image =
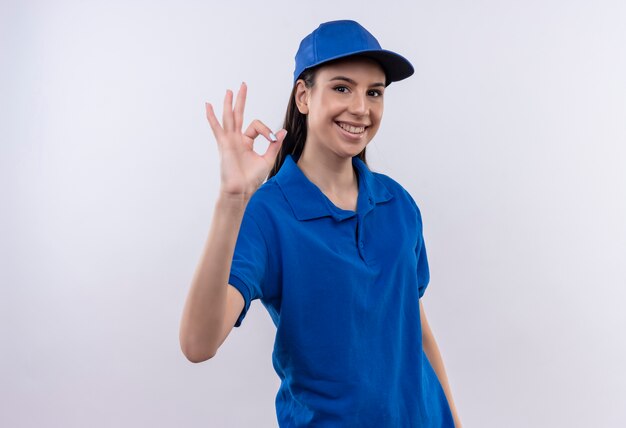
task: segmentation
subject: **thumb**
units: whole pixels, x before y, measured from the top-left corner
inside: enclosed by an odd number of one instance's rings
[[[270,143],[263,157],[271,163],[269,164],[274,164],[277,156],[282,146],[284,139],[286,138],[287,132],[284,128],[275,133],[277,141]]]

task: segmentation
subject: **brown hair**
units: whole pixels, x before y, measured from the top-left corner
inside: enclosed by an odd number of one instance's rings
[[[283,127],[288,132],[276,158],[275,163],[267,178],[268,180],[276,174],[280,169],[287,155],[290,153],[296,162],[302,153],[307,137],[307,116],[299,111],[295,102],[296,86],[295,83],[289,99]],[[316,73],[320,66],[306,69],[300,74],[299,79],[303,79],[306,87],[310,88],[314,86],[315,82]],[[357,155],[367,166],[366,155],[366,148],[365,148]]]

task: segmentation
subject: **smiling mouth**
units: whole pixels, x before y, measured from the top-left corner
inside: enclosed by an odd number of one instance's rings
[[[365,131],[369,126],[354,126],[341,122],[335,122],[337,125],[347,132],[357,135],[364,133]]]

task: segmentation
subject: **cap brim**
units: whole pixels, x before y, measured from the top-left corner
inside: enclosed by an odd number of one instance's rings
[[[372,51],[365,51],[354,53],[353,55],[368,57],[373,59],[379,62],[383,68],[385,72],[388,84],[395,81],[399,81],[407,78],[414,74],[414,67],[406,58],[394,52],[386,50],[376,50]]]
[[[407,78],[414,74],[414,67],[406,58],[392,51],[382,49],[380,50],[367,50],[352,52],[348,54],[338,55],[334,57],[324,59],[306,68],[309,68],[335,60],[356,56],[361,56],[370,58],[380,63],[385,72],[387,85],[395,81],[399,81]]]

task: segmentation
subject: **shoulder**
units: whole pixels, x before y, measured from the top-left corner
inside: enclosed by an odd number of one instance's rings
[[[416,202],[408,190],[399,182],[388,175],[383,173],[377,172],[372,172],[375,178],[387,188],[389,192],[393,194],[394,198],[397,198],[399,203],[403,203],[415,210],[418,215],[420,215],[420,211]]]
[[[282,212],[281,207],[285,206],[285,199],[274,177],[272,177],[260,186],[250,198],[246,206],[245,215],[253,217],[259,225],[267,224],[270,218],[275,216]]]
[[[385,173],[372,171],[373,176],[380,182],[384,184],[387,189],[395,195],[396,193],[406,191],[402,185],[397,181]]]

